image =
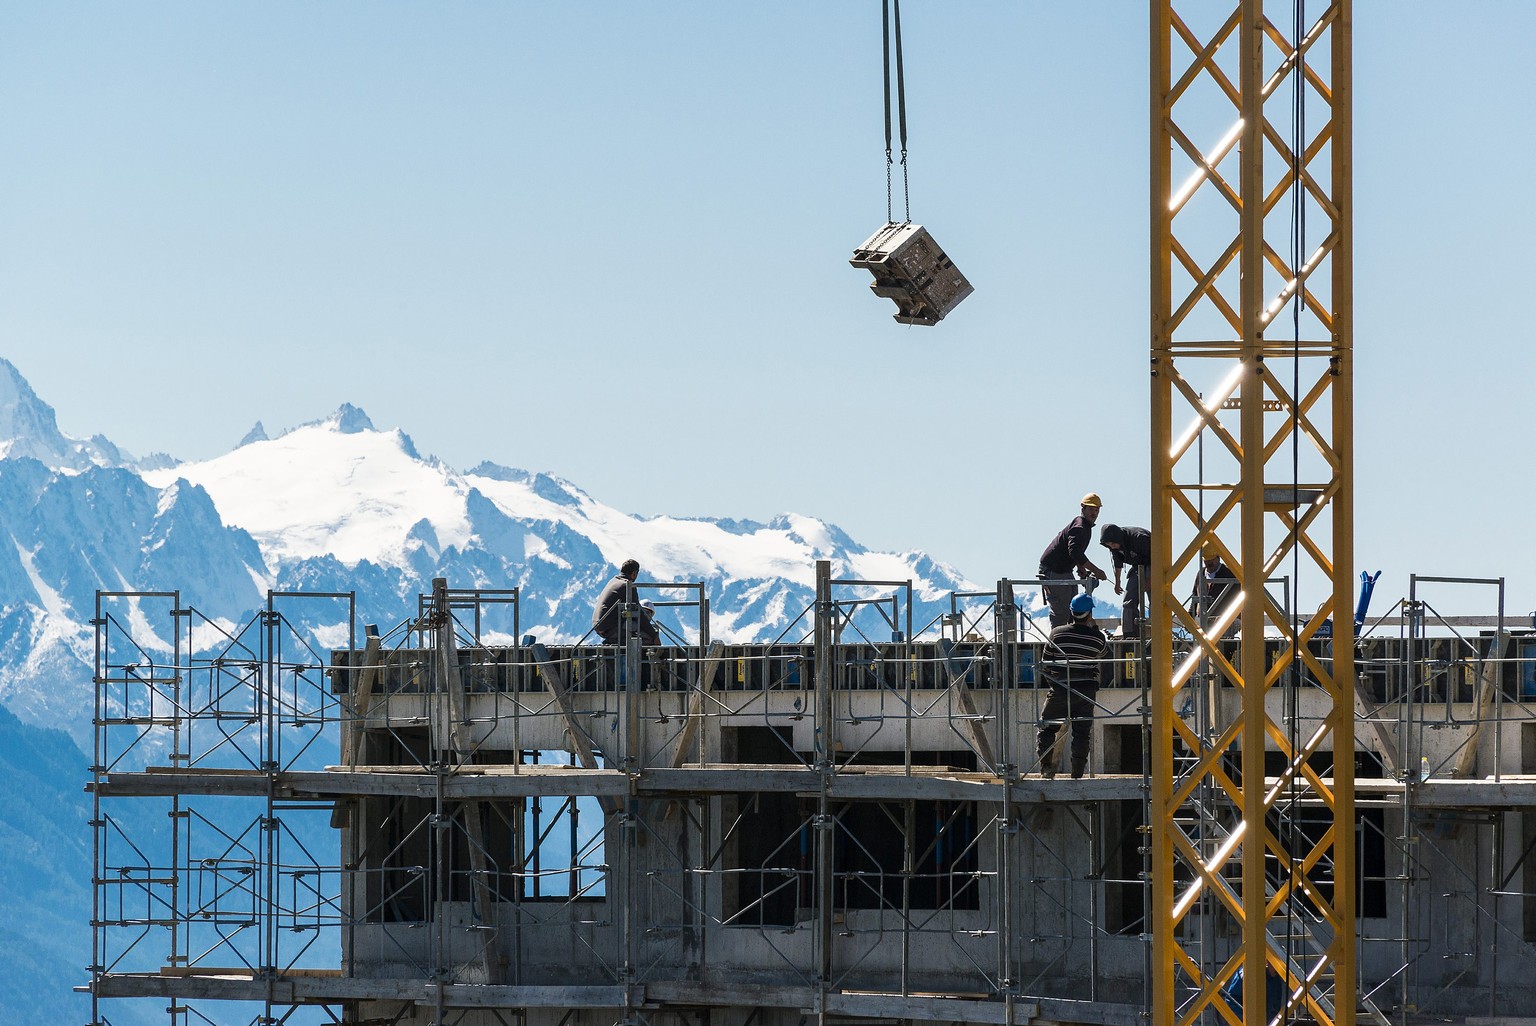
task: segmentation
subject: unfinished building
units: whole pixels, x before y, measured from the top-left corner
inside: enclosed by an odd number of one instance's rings
[[[711,643],[702,586],[655,586],[676,632],[664,646],[545,646],[518,635],[517,592],[432,590],[413,617],[385,631],[361,630],[350,595],[277,594],[247,625],[211,624],[177,593],[102,594],[97,617],[93,1023],[111,1023],[116,1002],[150,998],[171,1022],[474,1024],[916,1022],[1141,1023],[1155,933],[1148,921],[1148,719],[1142,650],[1121,642],[1098,700],[1089,777],[1043,779],[1033,743],[1043,692],[1035,668],[1043,636],[1012,602],[1016,582],[1000,581],[995,595],[952,596],[949,611],[917,624],[909,583],[835,580],[821,564],[817,599],[772,644]],[[1536,1007],[1536,638],[1531,622],[1505,623],[1500,582],[1481,582],[1489,613],[1460,619],[1437,614],[1430,579],[1415,579],[1415,593],[1361,630],[1355,739],[1359,1010],[1383,1023],[1419,1014],[1511,1013]],[[1233,921],[1214,897],[1185,881],[1181,947],[1216,965],[1234,950]],[[1200,735],[1224,730],[1229,695],[1202,671],[1179,712]],[[1277,719],[1307,730],[1314,690],[1304,675],[1271,690]],[[1314,930],[1304,901],[1289,899],[1288,956],[1304,966]],[[1327,828],[1303,799],[1281,809],[1270,830],[1301,834]],[[1234,812],[1211,794],[1212,830]],[[1317,752],[1312,763],[1326,776],[1335,753]]]

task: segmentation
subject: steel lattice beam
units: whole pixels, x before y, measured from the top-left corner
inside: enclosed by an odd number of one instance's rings
[[[1289,1008],[1323,1023],[1353,1024],[1355,1013],[1354,763],[1346,758],[1327,770],[1308,763],[1315,754],[1353,748],[1352,501],[1352,296],[1350,157],[1350,2],[1244,0],[1227,5],[1152,0],[1152,239],[1151,438],[1153,557],[1152,659],[1154,1023],[1171,1026],[1210,1017],[1255,1026],[1267,1021],[1263,986],[1246,987],[1240,1014],[1219,995],[1240,970],[1248,981],[1272,972],[1286,981]],[[1204,545],[1221,550],[1242,588],[1236,640],[1185,605]],[[1316,686],[1331,700],[1322,719],[1305,723],[1284,713],[1286,689]],[[1327,820],[1303,835],[1283,807],[1302,796]]]

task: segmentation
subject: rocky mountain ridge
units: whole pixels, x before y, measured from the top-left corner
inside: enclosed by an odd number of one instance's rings
[[[63,729],[88,751],[96,592],[175,591],[208,618],[240,624],[265,604],[268,590],[356,592],[359,615],[386,624],[409,615],[433,577],[447,577],[455,588],[519,588],[523,631],[549,641],[572,641],[586,633],[594,597],[624,558],[639,559],[645,580],[699,583],[710,598],[712,638],[745,641],[774,637],[811,602],[815,561],[827,558],[840,578],[911,581],[919,624],[947,609],[950,590],[977,588],[959,572],[920,551],[874,552],[817,518],[787,512],[766,521],[624,514],[560,477],[485,461],[465,472],[418,452],[407,433],[378,429],[361,409],[346,403],[330,416],[272,435],[259,424],[230,452],[211,460],[182,464],[163,456],[139,461],[100,436],[85,442],[60,433],[55,416],[11,363],[0,359],[0,526],[7,538],[0,552],[0,700],[25,722]],[[692,628],[680,619],[671,626],[685,638]]]

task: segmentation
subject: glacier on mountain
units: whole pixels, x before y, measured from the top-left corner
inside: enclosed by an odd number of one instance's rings
[[[105,440],[82,442],[59,433],[54,415],[9,362],[0,361],[0,509],[9,544],[0,544],[0,701],[29,722],[65,729],[88,749],[96,591],[180,591],[180,602],[215,622],[239,625],[265,606],[269,592],[355,592],[360,618],[389,625],[415,614],[417,596],[442,576],[455,588],[520,588],[521,630],[552,642],[575,641],[588,631],[592,602],[619,562],[632,557],[642,564],[642,580],[699,584],[709,599],[711,637],[729,642],[773,639],[807,608],[813,596],[815,560],[830,559],[837,578],[912,582],[915,622],[920,626],[948,610],[952,590],[982,590],[954,569],[917,550],[898,553],[870,551],[832,524],[790,512],[765,521],[622,513],[560,477],[483,462],[463,472],[419,452],[404,431],[377,429],[362,409],[346,404],[329,416],[271,435],[259,422],[230,453],[201,462],[137,461]],[[669,626],[688,637],[693,626],[678,621]],[[1033,612],[1039,599],[1022,595]]]

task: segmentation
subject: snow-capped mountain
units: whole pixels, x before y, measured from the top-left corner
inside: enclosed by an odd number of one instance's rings
[[[57,427],[55,411],[36,396],[30,385],[8,361],[0,359],[0,459],[32,458],[51,468],[65,472],[76,472],[95,466],[112,467],[127,466],[149,468],[167,465],[172,461],[163,454],[155,454],[143,460],[136,459],[99,434],[84,440],[67,437]]]
[[[551,641],[574,640],[586,632],[595,595],[624,558],[640,560],[643,581],[702,582],[711,604],[710,635],[725,640],[771,639],[805,608],[812,599],[815,560],[829,559],[838,578],[911,580],[919,623],[948,608],[948,592],[977,586],[920,551],[872,553],[836,527],[811,517],[787,513],[765,522],[624,514],[559,477],[485,463],[463,472],[421,453],[400,430],[378,430],[361,409],[345,404],[329,417],[271,436],[259,422],[233,451],[205,462],[138,461],[100,437],[84,443],[59,433],[54,415],[11,364],[0,360],[0,545],[0,700],[25,721],[63,728],[84,744],[88,737],[96,591],[177,590],[204,615],[240,623],[265,603],[268,590],[355,592],[362,617],[385,624],[408,616],[433,577],[446,577],[454,588],[520,588],[523,631]]]

